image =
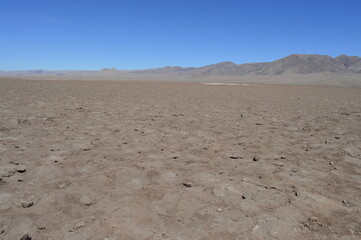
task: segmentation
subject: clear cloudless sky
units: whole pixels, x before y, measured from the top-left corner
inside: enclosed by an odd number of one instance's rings
[[[294,53],[337,55],[344,54],[361,56],[361,0],[201,0],[53,0],[1,0],[0,5],[0,70],[26,70],[30,69],[67,70],[93,70],[111,67],[122,69],[138,69],[171,66],[200,66],[225,61],[232,61],[236,63],[272,61]]]

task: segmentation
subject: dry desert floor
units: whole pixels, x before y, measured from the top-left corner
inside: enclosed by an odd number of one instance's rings
[[[348,240],[361,239],[361,88],[281,85],[228,85],[193,83],[159,82],[81,81],[55,81],[2,79],[0,86],[0,239],[54,239],[136,240],[140,239],[205,240],[281,239],[333,239]]]

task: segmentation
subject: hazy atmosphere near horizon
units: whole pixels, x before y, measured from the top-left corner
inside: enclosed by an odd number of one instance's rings
[[[260,0],[256,1],[230,0],[83,0],[22,0],[2,0],[0,4],[0,240],[289,240],[354,240],[361,238],[361,1]]]
[[[58,70],[99,70],[104,68],[131,69],[142,69],[169,66],[198,67],[224,61],[231,61],[236,63],[269,62],[291,54],[320,54],[335,57],[342,54],[361,56],[360,8],[361,4],[358,0],[340,1],[309,1],[288,1],[284,0],[266,1],[243,1],[231,0],[219,1],[191,0],[175,1],[158,0],[152,1],[116,1],[112,0],[104,1],[97,0],[79,1],[47,1],[43,0],[25,1],[2,1],[0,9],[0,28],[1,32],[0,45],[0,70],[26,70],[35,69]]]

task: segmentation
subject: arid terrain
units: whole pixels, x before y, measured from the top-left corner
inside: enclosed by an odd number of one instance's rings
[[[75,239],[116,240],[163,239],[180,240],[197,239],[201,240],[314,239],[352,240],[361,238],[361,88],[355,87],[237,84],[226,85],[179,82],[102,81],[58,81],[1,79],[0,87],[0,239],[9,240],[27,239],[46,240]]]

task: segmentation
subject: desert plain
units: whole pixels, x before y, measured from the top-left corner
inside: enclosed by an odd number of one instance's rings
[[[192,82],[92,81],[9,79],[3,78],[0,82],[0,239],[72,240],[79,239],[113,240],[160,239],[184,240],[189,239],[211,240],[276,239],[329,239],[352,240],[361,238],[361,87],[248,84],[208,84]]]

